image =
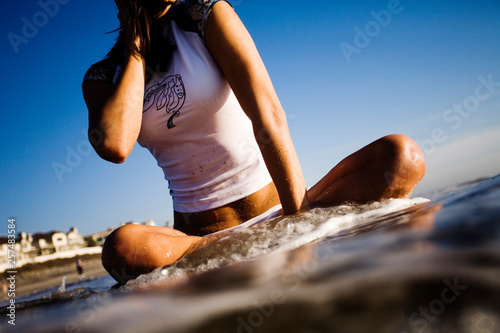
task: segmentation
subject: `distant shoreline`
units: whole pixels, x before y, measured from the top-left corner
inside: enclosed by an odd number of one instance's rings
[[[16,282],[16,298],[22,297],[34,293],[56,287],[61,285],[63,277],[66,276],[66,284],[74,283],[79,281],[76,266],[76,258],[81,258],[85,274],[84,279],[90,279],[105,276],[108,274],[102,266],[100,256],[100,254],[88,254],[86,255],[81,255],[71,258],[56,259],[40,263],[33,263],[27,264],[17,269]],[[7,298],[5,294],[1,293],[0,296],[1,301],[5,301]],[[2,281],[5,281],[8,273],[4,272]]]

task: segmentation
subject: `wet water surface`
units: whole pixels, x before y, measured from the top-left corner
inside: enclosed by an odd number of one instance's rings
[[[31,300],[24,305],[26,309],[18,312],[16,327],[26,332],[398,332],[500,332],[500,178],[496,177],[430,202],[418,199],[393,201],[365,206],[345,206],[314,210],[296,217],[280,218],[247,228],[237,228],[211,236],[209,244],[187,256],[173,267],[165,267],[140,277],[117,290],[99,291],[87,288],[55,295],[42,301]]]

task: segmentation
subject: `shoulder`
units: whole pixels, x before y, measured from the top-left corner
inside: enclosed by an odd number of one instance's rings
[[[204,33],[206,22],[214,5],[220,1],[230,2],[226,0],[185,0],[174,7],[174,19],[181,29],[198,33],[203,40],[204,38]]]
[[[84,76],[83,82],[88,81],[101,81],[109,83],[113,83],[113,81],[118,65],[117,63],[113,61],[110,57],[108,57],[92,65],[87,71]]]

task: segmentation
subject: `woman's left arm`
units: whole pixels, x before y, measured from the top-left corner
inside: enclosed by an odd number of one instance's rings
[[[207,46],[229,83],[243,109],[252,122],[254,133],[269,171],[277,188],[283,208],[284,214],[293,214],[308,207],[309,202],[303,174],[291,139],[286,121],[286,117],[263,62],[251,37],[231,6],[226,1],[219,1],[213,7],[205,28],[205,37]]]

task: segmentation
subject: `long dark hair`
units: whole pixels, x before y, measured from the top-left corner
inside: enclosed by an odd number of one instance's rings
[[[170,42],[165,39],[160,28],[155,26],[154,10],[148,5],[149,1],[139,0],[126,0],[126,4],[130,11],[127,21],[123,24],[127,27],[126,31],[120,27],[112,32],[120,31],[117,41],[113,47],[106,56],[118,62],[122,62],[127,46],[127,40],[134,40],[139,37],[139,45],[133,45],[134,49],[130,50],[139,54],[144,57],[148,66],[157,67],[166,65],[170,60],[172,52],[175,48]]]

